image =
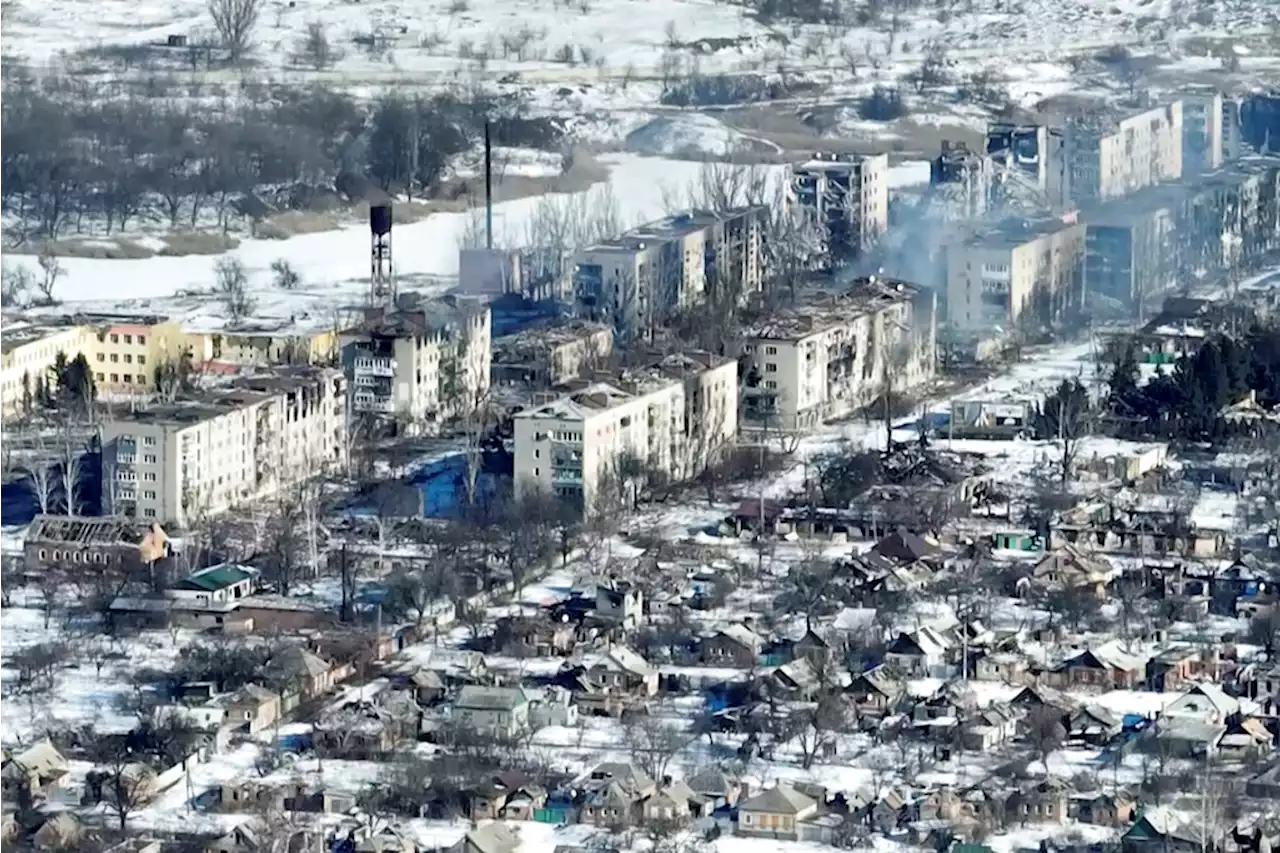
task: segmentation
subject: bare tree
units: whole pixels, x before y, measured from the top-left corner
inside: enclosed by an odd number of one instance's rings
[[[247,271],[242,262],[232,256],[224,256],[214,266],[215,284],[216,290],[222,297],[232,325],[236,325],[254,310],[256,303],[249,292],[249,283]]]
[[[1046,776],[1049,772],[1048,759],[1050,755],[1062,746],[1065,741],[1067,732],[1062,721],[1062,710],[1049,705],[1035,709],[1026,719],[1026,729],[1029,742],[1044,765]]]
[[[63,275],[64,271],[58,257],[54,255],[51,248],[47,247],[38,255],[37,262],[43,274],[34,281],[41,295],[41,302],[46,305],[57,304],[53,294],[57,283]]]
[[[342,58],[342,51],[330,43],[324,28],[320,22],[315,21],[308,24],[305,34],[299,42],[296,55],[297,61],[309,65],[317,71],[325,71]]]
[[[209,0],[208,9],[223,46],[228,52],[230,60],[234,63],[239,61],[251,47],[253,34],[263,5],[263,0]]]
[[[660,780],[664,778],[674,758],[691,741],[691,733],[682,725],[673,725],[656,714],[631,714],[623,718],[623,738],[633,763],[653,779]]]
[[[788,721],[787,733],[793,737],[801,753],[802,768],[806,770],[811,768],[821,747],[829,742],[834,734],[843,730],[846,724],[845,709],[839,694],[830,694],[821,698],[815,706],[794,712]]]
[[[41,594],[43,621],[45,631],[49,629],[53,614],[65,600],[64,589],[67,585],[67,578],[59,568],[45,568],[36,578],[34,584]]]
[[[466,503],[468,507],[474,507],[482,457],[482,444],[487,435],[493,416],[488,378],[484,373],[484,354],[474,342],[469,318],[463,320],[455,338],[442,347],[440,373],[440,403],[449,413],[465,440],[465,475]]]
[[[391,544],[400,538],[407,519],[418,514],[419,508],[410,502],[420,498],[414,487],[409,487],[391,482],[383,482],[374,488],[372,495],[373,511],[371,519],[375,527],[377,539],[377,565],[379,576],[386,575],[386,555]]]
[[[59,466],[61,477],[61,488],[65,514],[73,517],[78,514],[80,507],[80,482],[83,471],[82,445],[73,436],[69,417],[64,415],[64,421],[60,429],[59,458]]]
[[[122,738],[117,746],[113,746],[100,776],[103,800],[108,808],[116,817],[122,834],[127,828],[128,818],[151,797],[154,787],[154,775],[146,765],[138,761]]]
[[[25,301],[32,290],[36,289],[35,277],[29,267],[22,264],[13,264],[5,263],[0,269],[0,307],[9,308],[17,306]]]
[[[282,594],[288,595],[295,581],[305,543],[303,526],[306,497],[303,489],[295,487],[281,490],[273,502],[267,520],[263,549],[267,577],[275,582]]]
[[[274,287],[285,290],[294,290],[301,284],[301,276],[286,258],[277,258],[271,265]]]
[[[53,509],[58,483],[52,468],[48,463],[48,455],[42,438],[36,438],[32,461],[22,467],[40,514],[48,514]]]

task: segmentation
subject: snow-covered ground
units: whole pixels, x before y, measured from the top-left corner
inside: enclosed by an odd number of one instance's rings
[[[367,291],[369,239],[367,225],[353,224],[341,230],[295,236],[285,240],[247,240],[226,254],[241,260],[249,274],[257,304],[254,319],[299,320],[309,316],[318,327],[332,326],[333,311],[359,301]],[[217,328],[221,304],[207,294],[214,285],[214,266],[224,254],[136,259],[65,258],[61,261],[64,273],[55,293],[63,302],[62,310],[134,310],[169,314],[201,328]],[[703,163],[626,154],[609,154],[601,158],[610,167],[609,180],[583,192],[588,210],[615,203],[621,224],[627,227],[667,215],[669,203],[683,199],[687,189],[697,183]],[[394,228],[393,253],[396,274],[402,290],[443,290],[457,280],[459,247],[484,224],[477,212],[439,213]],[[515,246],[527,243],[531,221],[546,198],[554,203],[564,196],[538,196],[497,204],[494,210],[495,244]],[[283,257],[301,276],[301,286],[286,292],[271,288],[270,264]],[[890,180],[893,186],[908,186],[927,179],[927,163],[908,161],[891,169]],[[35,257],[14,255],[5,261],[37,269]],[[774,180],[780,179],[785,166],[760,166]]]
[[[0,610],[0,685],[6,698],[0,705],[0,741],[7,745],[28,741],[36,730],[50,727],[90,724],[102,732],[124,732],[135,726],[138,719],[120,705],[132,692],[130,674],[145,668],[164,669],[172,665],[182,647],[192,642],[192,632],[151,632],[134,641],[115,643],[98,636],[100,626],[85,624],[68,625],[56,611],[47,625],[41,595],[24,589],[14,598],[14,606]],[[48,643],[67,643],[67,663],[53,671],[51,690],[35,694],[16,693],[18,675],[11,658],[21,650]],[[103,658],[100,672],[92,659]],[[88,645],[100,646],[89,654]]]
[[[564,85],[623,75],[633,78],[657,75],[667,45],[696,47],[702,73],[754,70],[788,59],[793,67],[846,68],[840,47],[850,45],[861,59],[867,43],[887,49],[888,21],[864,27],[776,26],[759,21],[738,4],[708,0],[435,0],[359,3],[323,0],[294,7],[278,1],[267,6],[258,23],[255,58],[265,71],[283,78],[318,77],[364,84],[388,77],[445,81],[470,64],[493,76],[519,72],[523,79]],[[1241,35],[1265,32],[1277,13],[1267,0],[1218,0],[1207,15],[1174,0],[1025,0],[1013,6],[1000,0],[978,0],[937,15],[931,3],[901,16],[891,60],[910,61],[934,43],[950,48],[956,59],[999,63],[1051,82],[1055,78],[1036,62],[1114,44],[1149,44],[1169,51],[1194,36]],[[214,31],[204,0],[147,3],[107,0],[88,9],[74,0],[16,4],[5,16],[7,47],[39,63],[99,47],[161,45],[169,35],[185,35],[196,42]],[[310,23],[319,23],[344,56],[332,70],[310,73],[296,58],[297,46]],[[357,42],[376,35],[377,48],[364,50]],[[185,62],[184,51],[172,51],[176,63]]]

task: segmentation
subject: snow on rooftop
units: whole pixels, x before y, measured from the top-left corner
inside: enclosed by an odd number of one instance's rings
[[[1204,490],[1199,496],[1192,510],[1190,520],[1197,530],[1231,532],[1237,528],[1239,517],[1239,496],[1235,493]]]

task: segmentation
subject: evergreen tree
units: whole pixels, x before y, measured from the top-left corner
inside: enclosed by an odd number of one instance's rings
[[[1138,384],[1139,372],[1135,349],[1132,345],[1126,345],[1117,351],[1113,361],[1109,380],[1108,407],[1114,413],[1128,415],[1133,414],[1135,402],[1139,395],[1139,388]]]

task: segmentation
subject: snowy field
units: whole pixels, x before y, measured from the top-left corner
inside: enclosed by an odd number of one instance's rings
[[[485,75],[522,74],[521,80],[562,85],[620,76],[643,78],[659,75],[662,52],[670,46],[696,48],[702,73],[773,69],[781,60],[795,67],[833,70],[846,67],[840,51],[883,52],[888,63],[918,61],[926,44],[941,44],[959,62],[996,63],[1035,80],[1041,89],[1054,85],[1056,73],[1036,64],[1114,44],[1159,46],[1168,56],[1178,44],[1196,36],[1241,36],[1265,32],[1276,17],[1275,5],[1265,0],[1219,0],[1207,5],[1165,0],[1026,0],[1013,4],[997,0],[977,0],[937,14],[931,3],[901,18],[892,56],[888,54],[887,23],[872,27],[771,26],[754,19],[740,4],[705,0],[549,0],[436,0],[359,3],[331,0],[294,5],[275,0],[266,6],[258,25],[256,59],[265,73],[278,77],[319,76],[360,86],[392,78],[445,83],[482,56]],[[101,48],[163,44],[169,35],[185,35],[196,42],[214,31],[205,0],[136,3],[116,0],[87,5],[80,0],[26,1],[5,10],[6,49],[39,64]],[[319,23],[345,55],[335,69],[308,75],[294,58],[296,46],[311,23]],[[377,48],[361,51],[358,42],[377,40]]]
[[[309,316],[319,328],[331,325],[334,310],[359,301],[367,291],[369,239],[366,224],[353,224],[341,230],[302,235],[283,240],[246,240],[228,254],[244,263],[254,287],[255,319],[299,320]],[[214,283],[214,267],[223,254],[135,259],[64,258],[61,262],[65,273],[56,290],[62,310],[122,310],[166,313],[207,329],[218,325],[218,302],[207,295]],[[699,178],[703,163],[613,153],[602,158],[610,167],[609,182],[595,185],[584,193],[587,208],[616,203],[622,224],[628,227],[667,215]],[[456,282],[459,248],[484,225],[479,210],[466,213],[439,213],[395,228],[392,239],[395,269],[401,290],[441,291]],[[562,202],[564,196],[538,196],[494,205],[494,228],[496,245],[517,246],[527,243],[530,224],[544,198]],[[302,286],[288,292],[269,287],[271,262],[284,257],[301,274]],[[894,189],[915,185],[928,180],[928,162],[907,161],[891,170],[890,181]],[[13,255],[5,261],[38,270],[35,257]],[[760,167],[773,181],[781,178],[784,166]]]

